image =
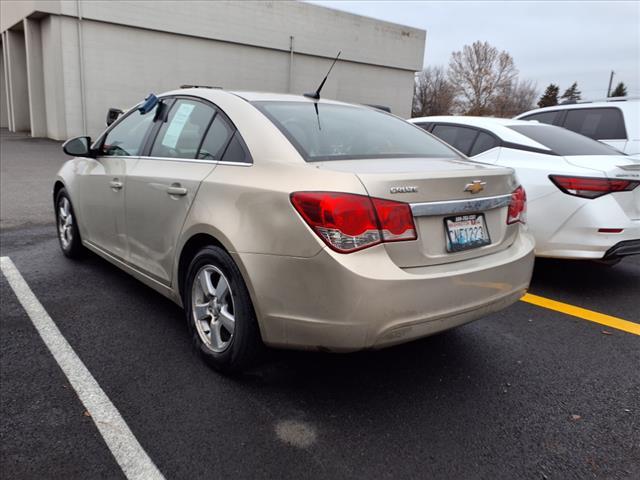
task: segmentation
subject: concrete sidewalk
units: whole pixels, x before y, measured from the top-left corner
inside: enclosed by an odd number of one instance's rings
[[[51,193],[56,172],[68,157],[63,153],[60,142],[42,138],[33,138],[24,133],[12,133],[5,129],[0,129],[0,229],[4,230],[29,225],[49,223],[54,223],[54,218]]]

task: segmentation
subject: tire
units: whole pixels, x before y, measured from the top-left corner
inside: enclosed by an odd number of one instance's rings
[[[77,259],[81,257],[84,251],[77,223],[77,218],[75,214],[71,200],[65,188],[58,190],[55,201],[55,210],[57,235],[60,247],[64,255],[70,258]]]
[[[183,295],[183,303],[190,332],[197,350],[205,361],[216,370],[228,374],[241,372],[254,364],[264,348],[261,338],[253,306],[249,294],[238,267],[226,251],[216,246],[209,246],[200,250],[193,258],[188,268]]]

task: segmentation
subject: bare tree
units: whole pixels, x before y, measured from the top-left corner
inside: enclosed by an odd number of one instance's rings
[[[518,81],[517,79],[500,89],[495,96],[492,105],[492,109],[489,113],[498,117],[505,117],[509,118],[534,108],[537,95],[537,89],[534,83],[530,81]]]
[[[412,111],[412,117],[435,115],[446,115],[451,113],[455,96],[454,89],[446,77],[443,67],[428,67],[416,75],[414,89],[414,93]]]
[[[498,94],[508,88],[518,75],[512,56],[505,51],[500,52],[487,42],[476,41],[471,45],[465,45],[461,51],[453,52],[450,59],[448,73],[449,80],[453,85],[457,94],[461,112],[468,115],[487,115],[492,113],[492,104]]]

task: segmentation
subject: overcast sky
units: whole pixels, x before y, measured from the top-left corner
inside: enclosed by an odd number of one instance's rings
[[[629,95],[640,95],[640,1],[521,1],[456,1],[314,1],[311,3],[427,30],[424,66],[447,65],[451,52],[477,40],[485,41],[511,54],[520,73],[520,78],[535,81],[540,92],[551,82],[560,85],[561,93],[576,80],[584,99],[605,97],[611,69],[615,71],[614,86],[620,81],[626,83]]]

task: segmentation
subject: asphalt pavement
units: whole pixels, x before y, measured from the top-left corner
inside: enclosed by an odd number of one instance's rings
[[[640,336],[523,302],[461,328],[391,349],[345,355],[272,351],[264,364],[237,378],[223,377],[205,366],[194,352],[181,309],[94,254],[73,262],[59,253],[51,205],[51,177],[64,159],[58,142],[14,136],[1,131],[1,255],[11,259],[57,327],[116,408],[141,446],[167,479],[231,478],[301,478],[640,479]],[[4,277],[0,275],[0,478],[126,478],[93,421]],[[612,267],[584,262],[537,261],[531,293],[640,324],[640,257],[631,257]]]

